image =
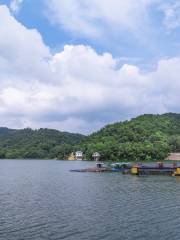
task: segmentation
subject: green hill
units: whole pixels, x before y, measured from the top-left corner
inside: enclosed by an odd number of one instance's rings
[[[140,116],[129,121],[121,122],[113,124],[108,125],[97,132],[92,134],[86,139],[78,146],[86,155],[86,159],[91,159],[92,153],[97,151],[101,154],[103,161],[111,161],[126,160],[130,161],[155,160],[161,160],[167,157],[168,153],[172,151],[180,151],[180,114],[168,113],[169,114],[157,115],[153,115],[149,114]]]
[[[61,132],[56,130],[46,129],[33,130],[28,128],[27,129],[19,130],[4,128],[0,128],[0,158],[9,158],[7,159],[23,158],[32,159],[30,158],[40,159],[57,158],[62,159],[67,153],[71,151],[73,145],[80,143],[80,142],[86,137],[80,134],[74,134],[65,132]]]
[[[161,160],[167,157],[168,153],[174,151],[172,152],[180,151],[180,114],[168,113],[169,114],[157,115],[148,114],[140,116],[131,120],[112,124],[106,126],[97,132],[86,137],[80,134],[75,134],[48,129],[41,129],[37,130],[27,129],[19,130],[4,128],[0,128],[0,158],[7,158],[48,159],[58,158],[59,159],[65,159],[72,151],[81,150],[85,153],[86,160],[91,160],[93,153],[97,151],[100,153],[103,161],[120,161],[118,160],[126,161],[148,161]]]

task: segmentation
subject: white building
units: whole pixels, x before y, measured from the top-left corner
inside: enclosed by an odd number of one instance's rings
[[[75,156],[76,160],[83,160],[83,152],[81,151],[76,151]]]
[[[95,152],[95,154],[94,152],[92,156],[94,161],[99,161],[100,159],[100,154],[97,152]]]

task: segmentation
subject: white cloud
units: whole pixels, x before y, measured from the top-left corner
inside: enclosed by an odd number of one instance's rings
[[[57,128],[63,130],[76,132],[80,131],[86,133],[102,126],[107,122],[121,120],[127,117],[149,112],[160,113],[170,111],[179,111],[180,93],[180,83],[179,79],[180,71],[180,58],[166,59],[159,61],[157,68],[154,72],[142,73],[138,67],[126,64],[119,68],[118,60],[109,53],[99,54],[89,46],[79,45],[66,45],[62,51],[53,55],[43,41],[40,34],[36,30],[28,29],[16,21],[14,17],[10,15],[8,8],[4,6],[0,6],[0,51],[0,125],[5,125],[11,127],[46,127]]]
[[[18,78],[24,78],[24,76],[31,78],[36,78],[40,73],[43,74],[44,72],[43,81],[47,78],[49,72],[45,69],[49,69],[47,59],[51,57],[49,49],[43,42],[41,35],[37,31],[36,29],[28,29],[18,22],[15,19],[10,13],[6,6],[0,6],[0,23],[1,21],[0,30],[0,56],[1,70],[1,74],[8,72],[8,75],[14,76],[18,75]]]
[[[131,0],[110,0],[84,0],[53,0],[51,1],[47,1],[47,5],[49,10],[48,16],[52,23],[54,23],[65,29],[65,30],[77,35],[94,38],[95,37],[103,36],[107,29],[116,31],[127,30],[135,33],[141,31],[145,31],[147,27],[146,23],[148,22],[148,14],[147,9],[149,5],[159,0],[137,0],[139,1]]]
[[[10,5],[10,9],[12,12],[16,14],[17,13],[18,13],[20,9],[23,2],[23,0],[11,0]]]

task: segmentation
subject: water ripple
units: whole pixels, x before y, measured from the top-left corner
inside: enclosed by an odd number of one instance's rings
[[[161,240],[171,239],[174,240],[179,239],[180,217],[180,180],[172,177],[156,176],[141,178],[134,176],[122,175],[117,173],[113,174],[94,174],[90,173],[84,174],[79,173],[75,174],[69,172],[70,169],[88,167],[91,163],[82,162],[42,161],[7,161],[0,161],[0,240],[57,240],[61,239],[74,240],[117,240],[122,239],[129,240],[133,239],[148,240],[156,239]]]

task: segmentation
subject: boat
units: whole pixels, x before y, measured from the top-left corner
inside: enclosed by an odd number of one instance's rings
[[[87,168],[83,169],[79,169],[71,170],[71,172],[118,172],[128,169],[132,168],[131,167],[130,163],[115,163],[108,165],[105,164],[101,162],[97,162],[96,165],[96,167]]]
[[[97,162],[96,165],[96,167],[87,168],[83,169],[81,169],[69,170],[72,172],[111,172],[112,170],[112,169],[103,163],[101,162]]]

